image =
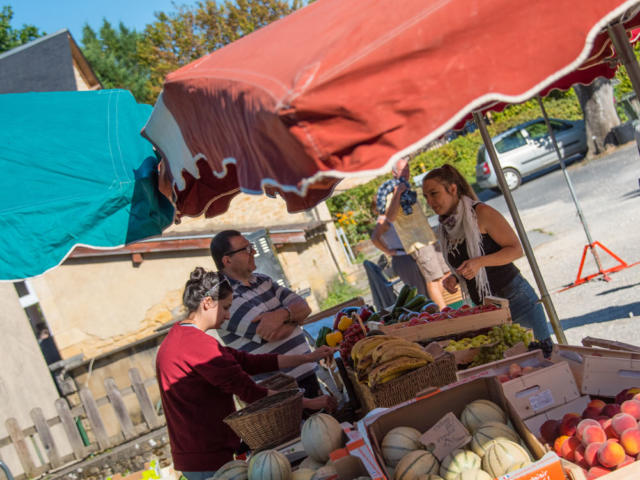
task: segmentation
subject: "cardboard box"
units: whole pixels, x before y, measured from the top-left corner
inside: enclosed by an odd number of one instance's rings
[[[564,361],[569,365],[581,393],[589,395],[613,397],[624,389],[640,386],[640,354],[622,351],[578,346],[555,345],[550,361],[557,362]]]
[[[422,432],[426,431],[438,422],[447,412],[453,412],[458,418],[465,407],[472,401],[478,399],[489,399],[505,410],[516,430],[536,460],[540,459],[545,453],[544,447],[527,428],[508,403],[502,392],[501,386],[495,378],[485,377],[444,387],[433,393],[363,420],[371,447],[379,465],[384,469],[384,463],[381,451],[381,445],[383,437],[393,428],[399,426],[411,426]],[[557,480],[565,480],[562,476]],[[385,468],[385,474],[389,476]]]
[[[497,325],[506,324],[511,323],[511,317],[508,305],[508,300],[496,297],[485,297],[483,304],[492,304],[501,307],[497,310],[432,322],[423,325],[407,326],[409,322],[404,322],[380,327],[385,334],[397,336],[411,341],[420,342],[452,336],[469,332],[474,332],[487,329]]]
[[[568,413],[576,413],[580,415],[586,409],[588,404],[592,399],[588,396],[581,396],[567,403],[560,405],[545,412],[525,420],[523,421],[527,427],[535,436],[539,437],[542,424],[548,420],[561,420],[564,415]]]
[[[619,469],[600,477],[599,480],[635,480],[640,479],[640,462],[636,461],[636,462]],[[587,480],[587,476],[581,468],[563,460],[563,466],[569,480]]]
[[[522,367],[529,366],[537,368],[544,368],[554,365],[554,363],[544,358],[543,353],[539,350],[530,351],[525,353],[475,367],[458,371],[456,376],[460,380],[470,378],[474,378],[482,376],[496,376],[508,373],[509,368],[512,364],[516,363]]]
[[[570,369],[566,362],[561,362],[513,380],[502,384],[504,395],[521,419],[527,419],[572,401],[580,396],[576,382]]]

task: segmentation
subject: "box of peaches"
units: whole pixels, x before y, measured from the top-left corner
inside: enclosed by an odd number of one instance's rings
[[[536,435],[565,461],[565,469],[572,480],[589,480],[599,478],[606,480],[640,479],[640,429],[638,425],[640,418],[640,388],[622,390],[612,402],[599,399],[590,400],[583,411],[568,412],[557,418],[548,418],[540,427]]]

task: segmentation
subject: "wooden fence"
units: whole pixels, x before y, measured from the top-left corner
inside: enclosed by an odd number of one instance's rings
[[[16,476],[16,480],[36,477],[46,472],[57,469],[65,465],[83,460],[90,455],[113,447],[163,426],[165,422],[164,417],[157,415],[146,388],[156,382],[155,378],[143,381],[139,372],[135,367],[129,370],[130,386],[122,390],[118,389],[113,378],[108,378],[104,381],[107,396],[96,399],[88,388],[82,386],[79,391],[81,404],[70,409],[66,400],[62,398],[55,400],[56,417],[45,419],[41,408],[33,408],[30,413],[34,425],[23,430],[15,418],[8,418],[5,423],[9,436],[0,439],[0,448],[13,445],[24,471],[21,475]],[[119,424],[119,434],[109,436],[103,420],[99,412],[99,407],[106,404],[111,405]],[[61,424],[73,453],[62,456],[50,428]],[[125,404],[124,397],[135,394],[142,416],[143,423],[134,424]],[[28,443],[34,436],[38,437],[46,455],[46,459],[41,459],[41,465],[36,465],[29,450]],[[76,417],[86,418],[94,441],[87,446],[83,440],[75,420]]]

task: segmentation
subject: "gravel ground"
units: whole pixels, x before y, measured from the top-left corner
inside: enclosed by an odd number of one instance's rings
[[[514,194],[523,223],[528,232],[541,271],[570,344],[580,344],[583,337],[592,336],[640,345],[640,325],[636,323],[640,318],[640,264],[610,275],[611,281],[595,280],[559,293],[559,290],[575,281],[583,248],[588,243],[561,171],[556,170],[523,184]],[[593,240],[600,242],[629,264],[640,261],[640,157],[634,143],[595,159],[580,161],[571,165],[568,171],[590,228]],[[494,196],[486,202],[502,212],[507,219],[511,218],[502,196]],[[535,286],[534,279],[527,261],[524,257],[516,262],[525,277]],[[597,272],[593,257],[588,253],[583,275]],[[605,269],[618,263],[601,250],[601,259]]]

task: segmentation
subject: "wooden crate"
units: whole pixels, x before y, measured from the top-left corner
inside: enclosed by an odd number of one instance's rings
[[[551,361],[556,362],[567,362],[573,373],[581,393],[584,394],[613,397],[623,389],[640,386],[640,354],[624,351],[579,346],[563,345],[554,345]]]
[[[444,338],[468,332],[473,332],[493,327],[498,325],[511,323],[511,317],[508,305],[508,300],[496,297],[487,297],[483,300],[485,305],[491,304],[501,307],[497,310],[432,322],[427,324],[411,326],[407,326],[409,322],[404,322],[380,327],[383,333],[403,338],[412,341],[418,342]]]

